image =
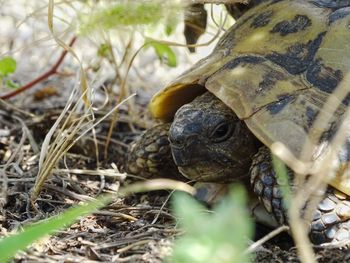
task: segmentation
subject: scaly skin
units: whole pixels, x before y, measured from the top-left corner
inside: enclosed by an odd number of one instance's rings
[[[168,135],[169,130],[171,123],[164,123],[156,126],[148,130],[136,141],[132,145],[125,165],[125,169],[128,173],[140,176],[147,179],[160,177],[184,179],[180,174],[172,158]]]

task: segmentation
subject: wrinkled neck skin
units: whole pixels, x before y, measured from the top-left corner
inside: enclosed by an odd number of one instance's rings
[[[169,132],[169,138],[171,146],[173,158],[181,173],[188,178],[196,181],[217,182],[223,183],[228,182],[241,181],[248,178],[248,172],[252,161],[252,157],[257,151],[260,144],[254,136],[248,129],[243,121],[239,120],[233,111],[211,93],[206,92],[190,103],[183,106],[178,110],[175,116]]]

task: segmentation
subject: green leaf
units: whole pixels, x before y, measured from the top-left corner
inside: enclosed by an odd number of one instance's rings
[[[29,245],[41,238],[56,231],[65,227],[71,224],[76,221],[79,217],[93,212],[99,208],[103,206],[112,200],[112,195],[107,195],[99,198],[90,202],[73,207],[67,210],[66,212],[26,227],[25,227],[23,231],[18,232],[8,237],[0,239],[0,262],[8,262],[19,250],[23,250]]]
[[[104,43],[102,43],[99,47],[97,51],[97,55],[100,57],[108,57],[110,54],[110,48],[108,44]]]
[[[2,76],[6,76],[15,72],[17,64],[15,60],[11,57],[5,57],[1,59],[0,60],[0,75]]]
[[[173,202],[174,211],[178,218],[180,227],[184,229],[186,234],[175,242],[174,250],[169,262],[178,263],[204,263],[208,262],[219,263],[241,263],[250,261],[250,256],[244,252],[247,247],[247,239],[252,237],[253,231],[253,225],[245,206],[246,199],[244,189],[237,186],[231,190],[229,195],[220,203],[215,207],[213,214],[205,213],[205,208],[189,196],[180,193],[175,195]]]
[[[152,47],[155,51],[157,55],[161,61],[166,61],[168,66],[172,67],[176,67],[177,65],[177,61],[176,56],[172,49],[167,45],[165,44],[149,38],[146,38],[146,43],[145,41],[146,47],[148,46]]]
[[[7,88],[15,89],[19,88],[19,84],[15,82],[14,82],[10,79],[6,79],[6,82],[5,83]]]
[[[174,16],[169,16],[166,21],[165,26],[165,33],[168,37],[169,36],[173,33],[174,33],[175,30],[178,23],[179,23],[178,18],[179,16],[172,15]]]

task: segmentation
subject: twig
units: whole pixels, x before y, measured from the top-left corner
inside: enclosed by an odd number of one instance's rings
[[[159,210],[154,218],[151,223],[152,225],[156,223],[165,206],[168,202],[170,198],[173,194],[176,191],[174,190],[172,191],[171,192],[166,199]]]
[[[54,65],[49,70],[30,82],[19,88],[7,94],[0,96],[0,100],[1,99],[5,100],[15,96],[20,93],[21,93],[26,90],[29,89],[38,83],[57,73],[57,70],[59,66],[60,66],[68,52],[67,50],[63,50],[60,56]],[[73,45],[77,38],[78,37],[74,36],[69,43],[69,48]]]
[[[148,239],[144,240],[137,241],[131,244],[117,250],[117,253],[123,253],[137,246],[139,246],[144,245],[149,243],[154,240]]]
[[[259,247],[269,240],[276,236],[282,232],[287,231],[289,230],[289,226],[283,225],[270,232],[270,233],[266,235],[262,238],[255,242],[246,249],[245,253],[251,253],[255,251]]]

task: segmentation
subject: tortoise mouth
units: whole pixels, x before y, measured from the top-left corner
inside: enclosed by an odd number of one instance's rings
[[[215,169],[215,171],[211,170],[207,172],[197,167],[183,166],[178,166],[178,169],[181,174],[185,177],[194,181],[207,182],[218,182],[222,183],[229,182],[242,181],[240,180],[246,177],[246,175],[241,175],[235,174],[232,170],[232,169],[227,168]]]

